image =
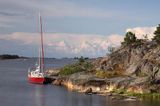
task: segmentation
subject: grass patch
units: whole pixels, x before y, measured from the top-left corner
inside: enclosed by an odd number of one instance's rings
[[[124,94],[128,92],[124,89],[116,89],[114,90],[113,91],[113,92],[119,94]]]
[[[100,70],[96,71],[96,76],[100,78],[109,78],[121,76],[124,74],[120,71],[103,71]]]
[[[79,72],[84,70],[80,67],[75,65],[67,65],[63,67],[60,71],[60,75],[68,75],[78,72]]]
[[[123,89],[116,89],[112,91],[114,92],[112,93],[116,93],[123,96],[123,95],[128,96],[133,96],[139,98],[143,100],[156,100],[160,101],[160,93],[139,93],[127,92],[127,90]]]
[[[68,75],[83,71],[88,71],[92,70],[93,66],[91,63],[92,62],[84,61],[83,62],[81,61],[79,62],[78,62],[75,64],[67,65],[62,68],[61,67],[60,74],[61,75]]]
[[[144,77],[149,76],[147,74],[142,72],[142,71],[138,72],[136,75],[139,77]]]
[[[134,96],[140,98],[144,100],[160,100],[160,93],[142,93],[144,94],[138,93],[131,93],[127,92],[127,95],[130,96]]]

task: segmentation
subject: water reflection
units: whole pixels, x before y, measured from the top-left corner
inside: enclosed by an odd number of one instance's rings
[[[67,99],[68,97],[68,101],[66,101],[70,104],[66,106],[106,106],[106,101],[105,97],[94,95],[87,95],[80,93],[74,92],[70,92],[69,90],[68,94]]]
[[[34,99],[33,102],[35,105],[36,106],[45,106],[45,102],[44,93],[44,85],[33,85],[34,87],[33,92],[31,92],[32,94],[30,95],[34,96],[32,98]]]
[[[93,106],[92,103],[92,96],[90,95],[83,95],[82,93],[82,96],[77,96],[77,93],[75,92],[69,92],[68,98],[71,103],[71,105],[69,106]]]

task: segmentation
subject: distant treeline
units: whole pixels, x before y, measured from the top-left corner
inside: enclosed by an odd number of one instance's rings
[[[14,59],[23,58],[25,57],[21,57],[17,55],[15,55],[3,54],[4,55],[0,55],[0,58],[1,60],[6,59]]]
[[[88,60],[89,58],[90,57],[86,57],[80,56],[82,57],[74,57],[74,59],[77,59],[80,60],[78,59],[83,60]]]

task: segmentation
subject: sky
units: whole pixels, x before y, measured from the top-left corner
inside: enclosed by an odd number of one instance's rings
[[[123,40],[124,36],[127,31],[131,31],[135,33],[138,38],[143,38],[143,35],[148,34],[150,39],[154,36],[153,32],[155,31],[156,27],[159,23],[160,16],[159,12],[160,8],[159,3],[160,5],[160,0],[0,0],[0,54],[17,54],[22,56],[26,56],[33,57],[38,56],[39,42],[39,20],[38,15],[40,12],[43,20],[44,43],[45,51],[45,57],[54,57],[58,58],[65,57],[73,57],[77,56],[94,57],[105,56],[107,52],[109,46],[113,46],[118,47]]]

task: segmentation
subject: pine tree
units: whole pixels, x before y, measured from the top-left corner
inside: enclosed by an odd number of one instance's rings
[[[124,42],[120,43],[123,45],[129,45],[134,43],[134,41],[135,43],[137,39],[134,33],[131,32],[127,32],[124,39]]]
[[[154,33],[155,35],[153,39],[154,40],[158,43],[160,43],[160,23],[157,27],[155,32]]]

